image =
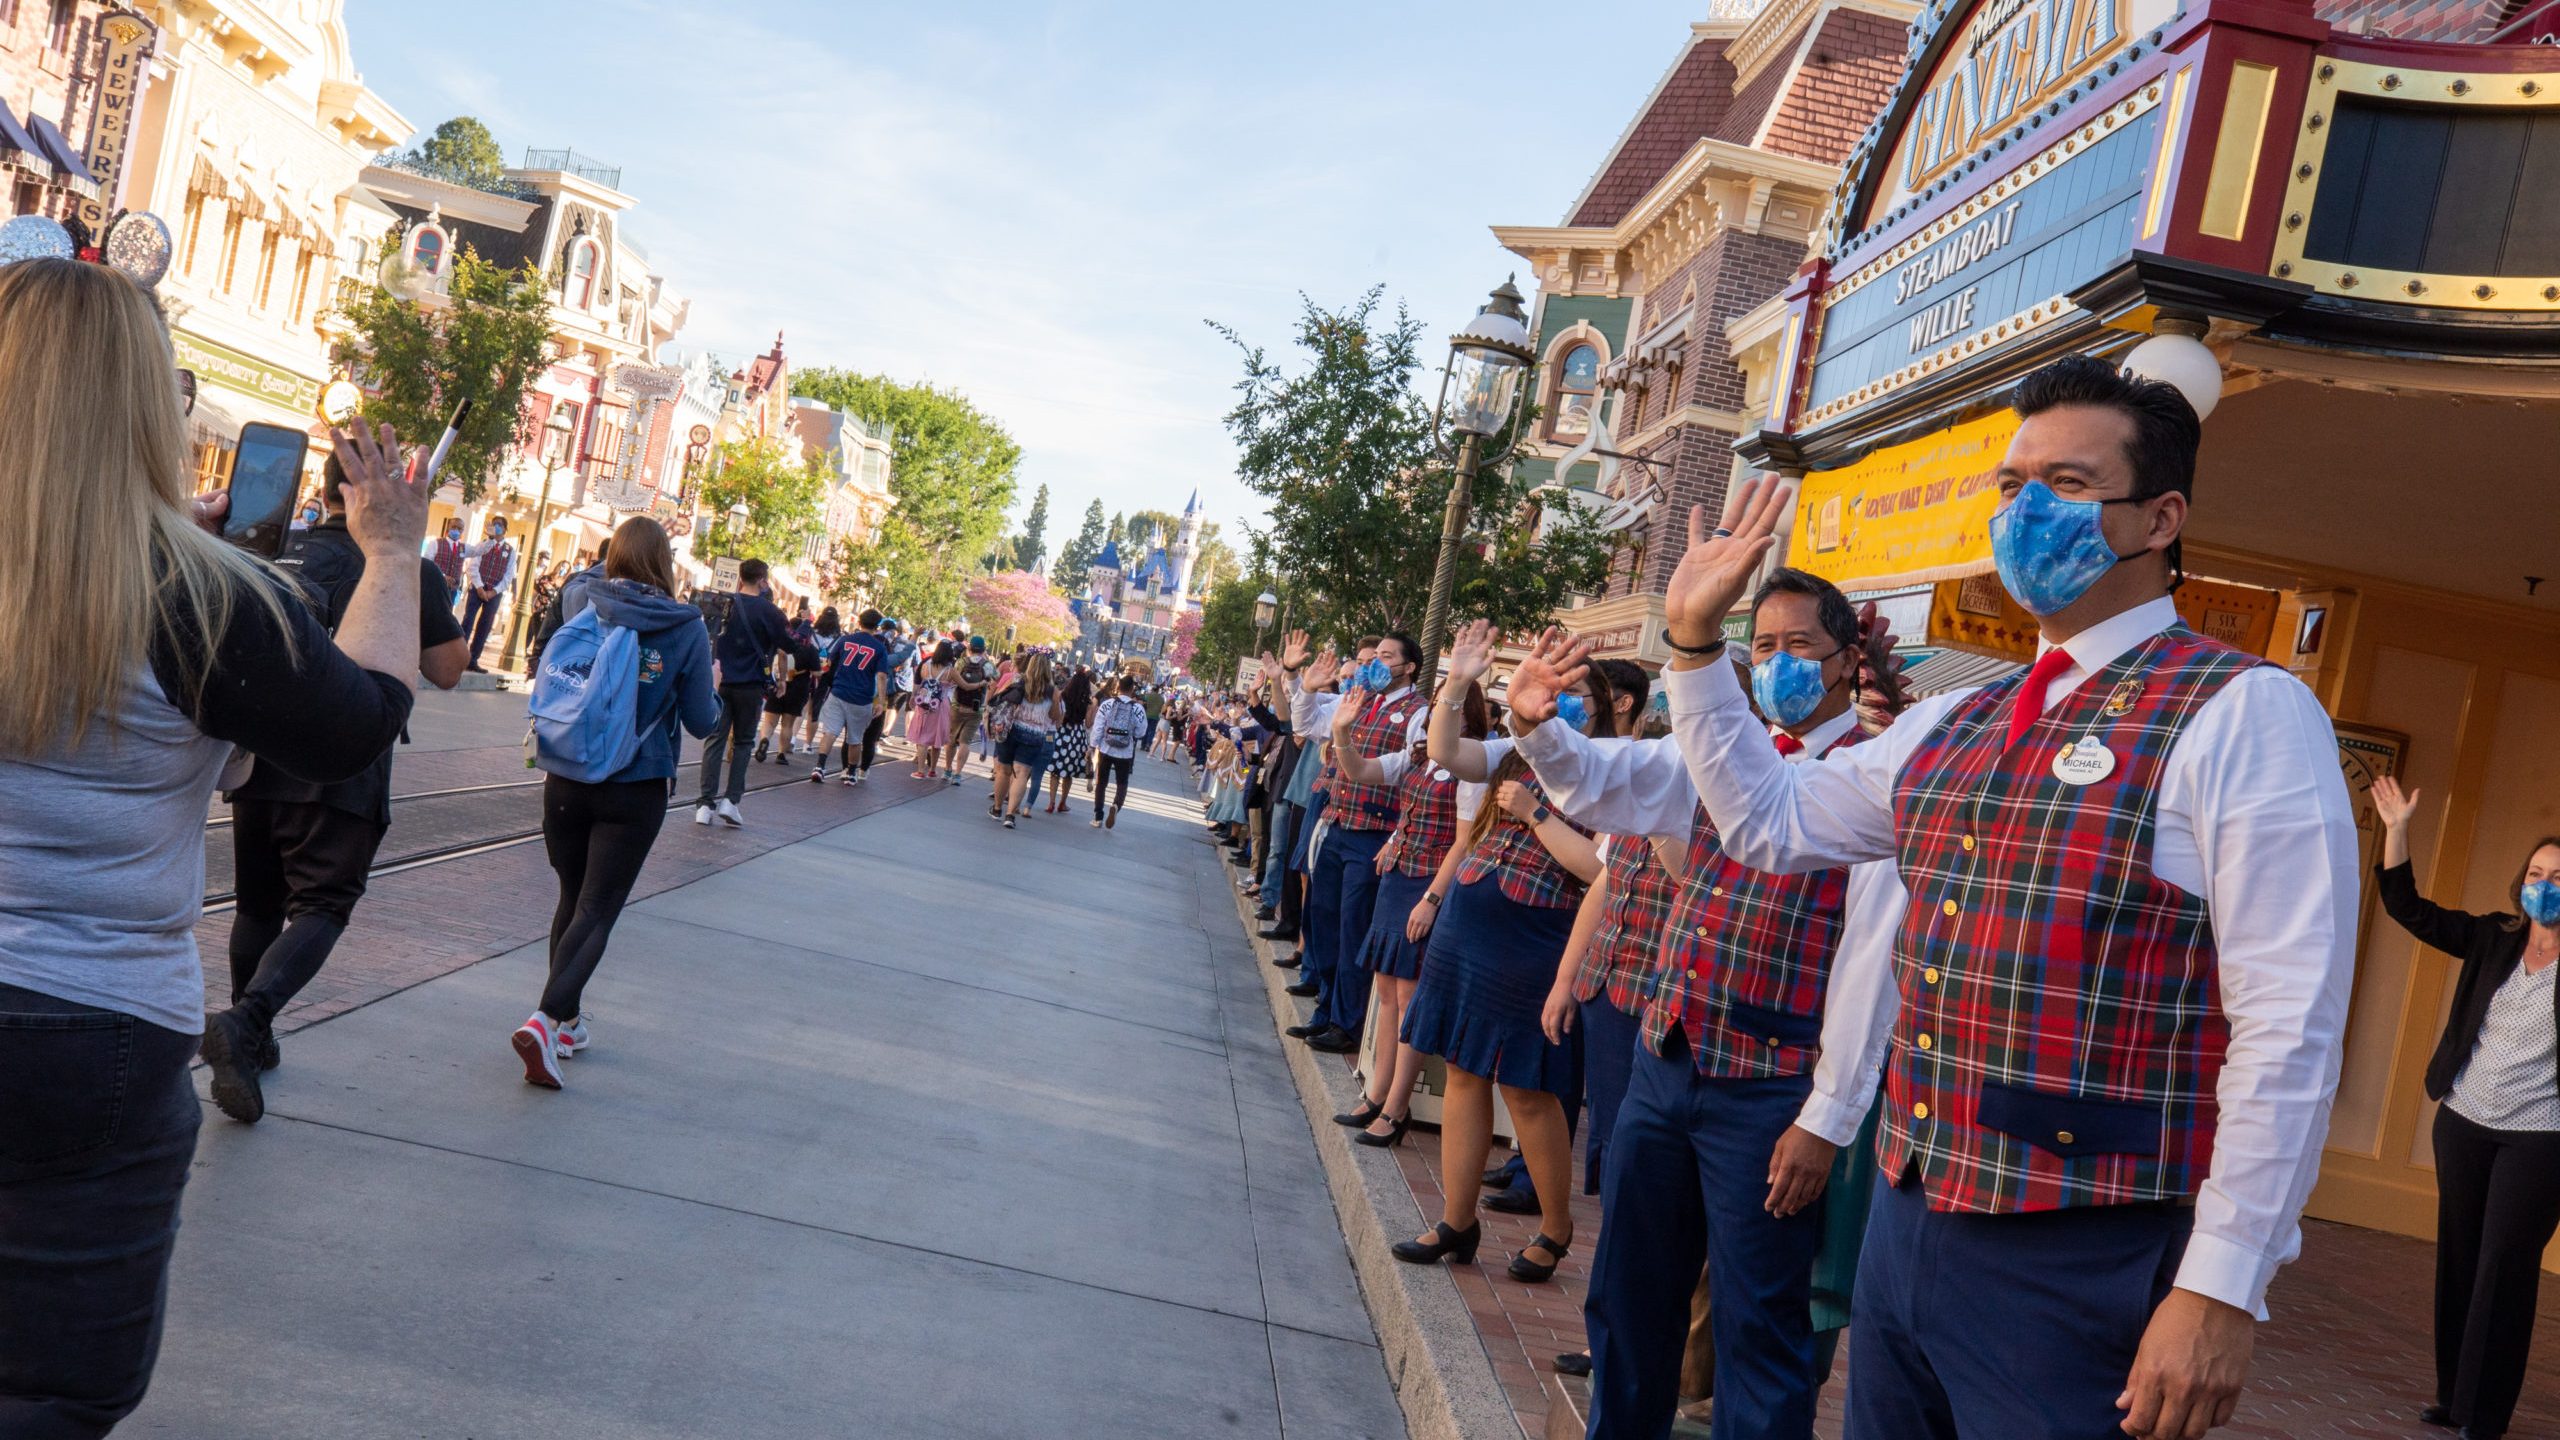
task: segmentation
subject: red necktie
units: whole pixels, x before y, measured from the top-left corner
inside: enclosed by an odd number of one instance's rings
[[[1772,738],[1777,753],[1782,756],[1791,756],[1804,750],[1804,746],[1795,736],[1782,732],[1774,732]]]
[[[2009,727],[2008,744],[2014,747],[2043,713],[2046,694],[2053,680],[2073,663],[2070,654],[2058,646],[2047,650],[2036,659],[2013,699],[2014,706]]]

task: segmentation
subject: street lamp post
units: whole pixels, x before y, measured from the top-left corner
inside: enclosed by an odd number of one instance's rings
[[[511,670],[526,662],[531,619],[530,607],[533,561],[547,531],[553,482],[574,432],[564,412],[555,406],[544,429],[546,440],[542,491],[538,501],[536,526],[528,539],[526,564],[519,573],[507,644],[500,661],[501,670]]]
[[[1265,648],[1265,636],[1275,619],[1279,602],[1278,597],[1266,589],[1257,596],[1253,614],[1256,639],[1255,650],[1258,656]]]
[[[1434,448],[1448,457],[1446,431],[1460,437],[1417,663],[1416,686],[1427,693],[1436,675],[1439,654],[1449,632],[1449,614],[1457,552],[1470,517],[1472,489],[1485,441],[1510,425],[1520,393],[1520,382],[1534,357],[1521,295],[1507,279],[1473,320],[1450,340],[1451,352],[1434,418]]]

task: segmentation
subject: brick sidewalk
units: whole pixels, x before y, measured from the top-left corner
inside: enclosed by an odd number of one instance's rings
[[[2261,1327],[2249,1388],[2233,1424],[2215,1434],[2287,1440],[2444,1440],[2451,1433],[2422,1426],[2413,1417],[2432,1394],[2432,1245],[2409,1238],[2315,1220],[2305,1222],[2304,1256],[2282,1272],[2270,1296],[2271,1321]],[[1585,1348],[1581,1309],[1587,1291],[1590,1253],[1600,1231],[1598,1198],[1576,1194],[1573,1207],[1577,1231],[1572,1251],[1549,1284],[1523,1285],[1504,1272],[1507,1257],[1535,1238],[1536,1219],[1486,1212],[1478,1264],[1450,1268],[1526,1435],[1545,1436],[1555,1356]],[[2510,1435],[2560,1437],[2560,1286],[2544,1287],[2532,1364]],[[1415,1198],[1427,1217],[1437,1218],[1442,1206],[1437,1133],[1417,1128],[1395,1153]],[[1844,1387],[1837,1379],[1824,1389],[1815,1431],[1820,1440],[1840,1440]]]
[[[278,1033],[299,1029],[545,937],[557,898],[556,880],[540,840],[376,878],[323,971],[277,1019]],[[696,827],[685,808],[671,812],[632,895],[636,902],[881,810],[950,789],[963,802],[978,790],[909,780],[906,761],[885,750],[865,786],[786,784],[748,796],[746,828]],[[394,793],[527,778],[517,747],[403,754],[395,774]],[[232,916],[227,912],[205,916],[196,926],[209,1010],[228,1006],[227,946]],[[751,780],[763,781],[770,766],[751,769]],[[228,875],[211,878],[215,889],[228,889]],[[971,782],[984,784],[983,763]]]

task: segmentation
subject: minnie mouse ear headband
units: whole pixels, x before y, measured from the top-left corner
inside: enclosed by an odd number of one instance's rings
[[[154,288],[169,270],[174,249],[169,230],[157,216],[145,211],[124,211],[107,225],[102,235],[91,235],[76,219],[67,224],[42,215],[20,215],[0,223],[0,266],[31,259],[78,259],[104,264],[121,272],[146,289]]]

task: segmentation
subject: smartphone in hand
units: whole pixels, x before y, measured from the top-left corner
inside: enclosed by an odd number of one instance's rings
[[[230,506],[221,526],[224,539],[271,560],[280,552],[289,533],[291,514],[302,485],[311,440],[304,432],[265,422],[243,425],[227,485]]]

